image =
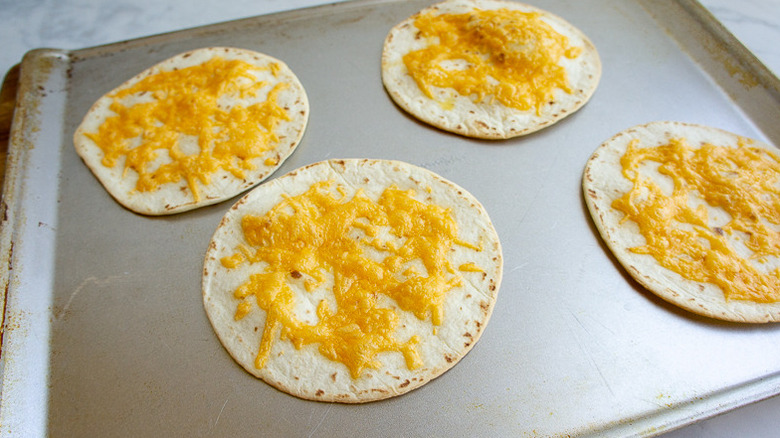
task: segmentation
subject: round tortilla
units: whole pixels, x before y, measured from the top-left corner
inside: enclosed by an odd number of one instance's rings
[[[420,120],[438,128],[465,136],[486,139],[505,139],[531,133],[553,124],[581,108],[590,98],[595,91],[601,75],[601,62],[596,48],[582,32],[563,19],[546,11],[521,3],[499,0],[449,0],[426,8],[406,19],[391,29],[384,43],[381,62],[382,80],[389,95],[401,108]],[[565,68],[572,93],[556,88],[553,101],[543,104],[539,111],[534,108],[525,111],[505,106],[496,100],[491,102],[489,96],[480,103],[475,103],[470,96],[459,95],[454,89],[431,87],[434,99],[425,95],[410,75],[402,59],[405,54],[426,47],[430,43],[418,36],[418,30],[413,23],[418,16],[430,12],[456,14],[467,13],[475,9],[492,10],[502,8],[527,12],[534,11],[543,14],[543,20],[568,39],[571,46],[581,47],[581,53],[573,59],[563,57],[558,63]]]
[[[653,256],[631,252],[630,248],[645,245],[645,240],[632,220],[621,222],[624,214],[612,207],[612,202],[631,190],[632,183],[623,176],[620,161],[630,142],[636,138],[639,142],[635,147],[653,147],[667,144],[672,138],[684,138],[690,147],[697,148],[706,143],[719,146],[736,148],[740,141],[745,139],[735,134],[714,128],[677,122],[654,122],[630,128],[619,133],[605,142],[595,151],[585,167],[582,184],[585,201],[595,224],[604,241],[619,262],[637,282],[664,300],[696,314],[727,321],[757,323],[780,321],[780,302],[762,303],[746,300],[726,299],[721,288],[714,284],[690,280],[660,265]],[[715,232],[714,218],[724,215],[705,202],[710,217],[709,230]],[[642,176],[652,176],[654,181],[662,185],[664,176],[643,167]],[[761,268],[772,275],[771,271],[780,267],[780,260],[771,259]],[[753,140],[749,145],[778,153],[778,148]]]
[[[248,372],[280,390],[304,399],[349,403],[362,403],[400,395],[419,387],[448,370],[471,350],[485,329],[495,303],[502,276],[502,254],[498,236],[484,208],[472,195],[456,185],[429,171],[403,162],[381,160],[350,159],[322,161],[291,172],[264,184],[248,193],[227,212],[213,236],[205,258],[203,277],[203,297],[205,310],[220,341],[233,358]],[[253,274],[264,270],[259,265],[246,262],[236,268],[227,269],[220,260],[235,253],[238,245],[244,242],[240,219],[248,213],[259,217],[288,196],[304,193],[313,183],[331,180],[345,189],[345,195],[348,200],[359,190],[375,201],[386,188],[393,184],[404,190],[414,190],[416,200],[449,208],[458,226],[458,239],[472,243],[481,242],[481,252],[454,244],[450,259],[456,271],[461,264],[471,262],[483,268],[484,272],[460,272],[463,284],[446,292],[443,322],[437,326],[400,309],[392,299],[381,295],[380,307],[395,308],[399,316],[399,323],[394,333],[395,338],[404,341],[415,335],[420,336],[418,347],[424,366],[413,370],[408,369],[403,354],[396,352],[384,352],[376,355],[382,366],[378,369],[367,368],[354,380],[345,365],[327,358],[320,353],[316,344],[305,345],[297,350],[291,341],[276,335],[266,364],[259,370],[255,365],[267,313],[253,304],[254,310],[238,321],[233,318],[238,301],[232,293]],[[333,299],[333,287],[323,286],[312,292],[307,292],[288,277],[287,283],[296,293],[296,304],[309,303],[309,316],[320,300]],[[303,321],[312,319],[300,308],[296,308],[297,317]],[[383,257],[374,255],[377,261]]]
[[[74,143],[76,151],[105,188],[120,204],[137,213],[148,215],[162,215],[178,213],[217,203],[232,197],[261,182],[277,169],[291,155],[301,139],[308,121],[309,105],[305,91],[299,80],[286,64],[265,54],[243,49],[224,47],[210,47],[179,54],[145,70],[97,100],[87,113],[74,135]],[[112,168],[102,164],[104,153],[85,133],[95,133],[106,119],[116,115],[110,108],[115,93],[131,87],[147,77],[163,71],[169,71],[200,65],[215,57],[227,60],[240,60],[257,67],[249,72],[255,77],[254,83],[265,82],[257,96],[241,96],[236,93],[222,95],[218,103],[225,112],[237,105],[247,106],[265,101],[270,90],[279,83],[289,84],[277,96],[277,104],[285,110],[289,120],[282,120],[273,131],[279,140],[275,145],[249,161],[255,168],[246,170],[242,178],[224,169],[220,169],[211,175],[208,185],[196,179],[197,187],[200,197],[196,200],[185,177],[179,181],[162,184],[156,190],[144,191],[137,190],[138,173],[132,169],[125,170],[125,155],[121,156]],[[170,133],[177,136],[180,149],[187,155],[194,156],[199,153],[198,137],[184,136],[177,132]],[[137,94],[123,99],[129,105],[150,100],[147,96]],[[269,67],[274,64],[279,65],[275,75]],[[221,126],[218,122],[214,124],[217,133]],[[140,143],[140,136],[132,141]]]

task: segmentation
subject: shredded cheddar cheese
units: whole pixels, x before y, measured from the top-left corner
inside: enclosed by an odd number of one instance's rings
[[[211,176],[220,169],[226,170],[238,178],[244,178],[245,171],[257,168],[252,160],[275,147],[279,140],[273,129],[282,121],[289,120],[287,112],[277,104],[277,95],[289,85],[281,82],[273,86],[258,80],[252,72],[263,69],[240,60],[231,60],[215,57],[202,64],[149,75],[130,87],[121,90],[110,96],[113,100],[109,108],[114,114],[106,119],[96,132],[86,134],[103,152],[102,165],[113,168],[124,157],[124,176],[130,169],[138,174],[135,190],[143,192],[153,191],[166,183],[175,183],[185,180],[196,202],[200,199],[198,184],[209,185]],[[242,99],[262,97],[265,92],[268,97],[251,105],[226,105],[225,98],[232,97]],[[197,143],[197,151],[185,151],[184,142]],[[276,77],[279,67],[272,64],[268,69]],[[263,163],[272,166],[273,160]]]
[[[467,263],[460,265],[458,269],[461,271],[466,272],[485,272],[482,268],[477,265],[473,263]]]
[[[726,299],[743,300],[765,303],[780,301],[780,270],[761,267],[776,265],[780,257],[780,155],[750,146],[743,140],[737,149],[706,144],[698,148],[691,148],[684,139],[673,139],[668,144],[656,147],[637,148],[637,140],[633,140],[621,160],[622,174],[634,184],[632,190],[614,201],[612,206],[625,215],[621,221],[635,221],[647,243],[630,249],[634,253],[651,255],[664,267],[694,281],[714,284],[723,290]],[[650,162],[659,163],[658,173],[672,179],[674,188],[670,195],[650,178],[642,176],[639,168]],[[710,212],[713,208],[726,213],[716,221]]]
[[[415,335],[406,340],[397,340],[394,334],[400,319],[396,310],[381,303],[389,298],[404,312],[409,312],[422,321],[429,321],[434,328],[444,321],[444,305],[447,292],[464,281],[449,259],[453,246],[459,244],[457,225],[449,210],[434,204],[427,204],[416,199],[414,191],[405,191],[390,185],[375,202],[360,191],[350,198],[330,180],[314,184],[300,195],[287,197],[262,216],[247,215],[242,218],[242,227],[246,245],[240,245],[234,254],[221,260],[224,267],[234,268],[245,262],[258,264],[262,269],[236,290],[233,296],[239,301],[234,318],[239,320],[259,308],[266,312],[266,321],[255,365],[259,369],[264,366],[276,338],[289,340],[298,348],[315,343],[320,353],[331,360],[343,363],[356,380],[365,369],[378,369],[381,365],[376,356],[384,351],[402,353],[409,370],[424,366],[417,346],[421,339]],[[295,313],[296,297],[295,287],[310,292],[323,288],[332,288],[333,301],[321,300],[316,308],[316,324],[305,323]],[[482,271],[471,263],[466,271]]]
[[[409,73],[426,96],[433,98],[431,87],[450,88],[463,96],[468,96],[477,103],[495,100],[508,107],[523,110],[535,109],[538,113],[544,104],[553,100],[554,90],[559,89],[571,94],[566,71],[559,63],[562,57],[573,59],[581,53],[582,48],[570,46],[568,38],[558,33],[542,19],[540,13],[499,9],[495,10],[478,10],[465,14],[439,14],[429,13],[421,15],[414,22],[422,37],[431,43],[426,47],[406,54],[402,59]],[[441,102],[444,108],[452,108],[452,101]]]

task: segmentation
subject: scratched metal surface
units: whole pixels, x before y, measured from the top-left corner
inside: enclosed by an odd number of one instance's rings
[[[6,212],[1,237],[8,292],[2,366],[1,436],[535,436],[648,436],[780,392],[780,326],[721,323],[692,315],[661,302],[629,279],[604,248],[581,200],[580,177],[586,159],[603,140],[634,124],[663,119],[708,124],[778,144],[778,82],[693,2],[539,0],[536,4],[566,18],[588,34],[600,51],[605,72],[593,100],[576,114],[534,135],[503,142],[478,141],[447,134],[416,122],[393,105],[381,86],[378,57],[388,28],[429,2],[416,1],[362,1],[259,17],[78,51],[43,50],[30,53],[24,61],[4,196]],[[201,305],[200,272],[208,240],[230,202],[170,217],[152,218],[132,214],[113,201],[72,150],[71,135],[92,101],[140,70],[184,50],[211,45],[231,45],[258,50],[285,60],[306,86],[311,104],[311,121],[300,147],[275,175],[329,157],[397,158],[432,170],[465,187],[481,200],[493,218],[505,251],[505,274],[494,314],[480,342],[456,367],[427,385],[404,396],[360,406],[309,402],[290,397],[251,377],[232,361],[211,330]]]

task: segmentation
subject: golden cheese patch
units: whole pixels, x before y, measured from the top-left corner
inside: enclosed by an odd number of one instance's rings
[[[543,105],[553,100],[553,93],[557,88],[570,94],[571,90],[566,71],[560,63],[561,58],[575,59],[582,51],[580,47],[571,46],[568,39],[543,20],[540,12],[503,9],[493,10],[475,10],[469,13],[457,14],[427,12],[414,19],[414,25],[419,31],[419,36],[430,42],[425,48],[404,54],[403,61],[409,74],[427,97],[434,98],[430,87],[451,88],[463,96],[468,96],[476,103],[497,101],[505,106],[523,111],[534,110],[538,113]],[[441,104],[450,109],[453,103],[445,101]]]
[[[397,339],[395,334],[399,321],[399,311],[411,313],[421,321],[429,321],[434,328],[445,320],[444,304],[448,291],[463,284],[464,279],[459,272],[484,272],[472,262],[456,268],[449,259],[455,245],[477,248],[459,240],[457,225],[449,209],[417,200],[413,190],[401,190],[394,186],[386,187],[376,202],[359,191],[351,198],[345,195],[345,190],[331,181],[322,181],[312,185],[301,195],[287,196],[262,216],[246,215],[240,220],[246,245],[240,245],[234,254],[221,259],[221,265],[232,270],[246,263],[260,264],[262,270],[254,274],[233,293],[237,303],[235,319],[239,320],[261,308],[267,315],[255,364],[258,369],[265,365],[273,342],[279,338],[289,340],[298,348],[315,343],[321,355],[347,366],[353,379],[359,378],[365,369],[378,369],[382,366],[376,355],[385,352],[401,353],[409,370],[424,366],[418,347],[419,337],[414,335],[406,339]],[[316,322],[304,322],[296,313],[296,289],[309,293],[322,288],[332,289],[332,301],[322,299],[316,306]]]
[[[245,61],[214,57],[199,65],[155,73],[144,78],[130,87],[121,89],[108,97],[113,99],[109,108],[114,114],[106,119],[95,132],[84,133],[103,151],[102,165],[111,168],[122,162],[125,174],[131,169],[139,175],[134,189],[140,192],[154,191],[162,184],[179,182],[185,180],[196,202],[200,199],[198,184],[208,185],[212,175],[220,169],[227,171],[239,179],[244,177],[245,172],[257,168],[253,160],[274,147],[280,141],[274,129],[280,122],[290,120],[288,112],[277,104],[277,95],[289,85],[281,82],[273,86],[257,80],[252,71],[269,70],[275,77],[280,65],[272,64],[267,68],[255,66]],[[245,105],[233,102],[238,99],[254,99],[256,103]],[[264,165],[274,165],[273,160]]]
[[[727,300],[748,300],[759,303],[780,302],[780,268],[761,268],[775,264],[780,256],[780,156],[764,148],[752,147],[743,140],[737,148],[706,144],[694,149],[683,138],[676,138],[659,147],[638,147],[638,140],[632,140],[620,161],[623,176],[632,182],[632,189],[613,202],[611,206],[625,215],[621,221],[635,221],[647,243],[630,249],[634,253],[651,255],[664,267],[690,280],[714,284],[721,288]],[[663,187],[659,179],[642,176],[642,166],[649,166],[671,181],[670,187]]]

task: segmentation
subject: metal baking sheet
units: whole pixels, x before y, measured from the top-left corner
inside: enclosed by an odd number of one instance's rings
[[[368,0],[274,14],[82,50],[35,50],[24,58],[3,195],[0,272],[7,294],[2,352],[2,393],[0,427],[1,436],[608,436],[650,436],[780,392],[780,326],[724,323],[699,317],[665,304],[634,283],[611,257],[592,224],[582,200],[580,178],[586,159],[601,142],[629,126],[656,120],[674,120],[711,125],[776,144],[780,143],[780,103],[778,81],[695,1],[540,0],[534,3],[567,19],[590,36],[602,56],[603,74],[598,91],[583,109],[550,128],[522,138],[498,142],[459,138],[414,121],[391,102],[381,85],[379,64],[382,41],[392,25],[431,2]],[[480,342],[457,366],[427,385],[404,396],[359,406],[304,401],[278,391],[247,374],[226,354],[209,325],[201,304],[200,273],[209,238],[232,201],[171,217],[153,218],[132,214],[113,201],[72,150],[71,137],[82,116],[99,96],[151,64],[186,50],[215,44],[255,49],[287,61],[307,89],[311,105],[311,119],[301,146],[275,175],[322,159],[356,157],[399,159],[430,169],[465,187],[481,200],[493,219],[504,247],[505,273],[494,314]]]

